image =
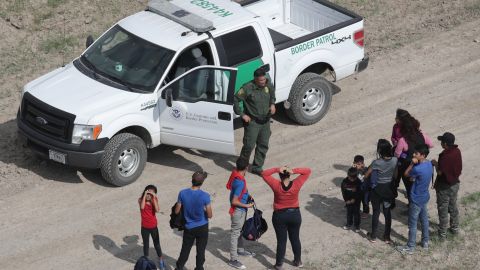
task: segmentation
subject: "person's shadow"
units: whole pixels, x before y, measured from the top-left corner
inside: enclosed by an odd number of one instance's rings
[[[230,249],[230,230],[225,230],[219,227],[213,227],[209,229],[210,236],[209,241],[207,249],[211,254],[227,263],[230,259],[229,255]],[[261,238],[260,241],[253,242],[244,240],[245,248],[249,251],[253,251],[256,255],[252,258],[254,259],[267,268],[270,268],[274,265],[268,261],[267,257],[274,261],[276,254],[268,247],[265,244],[261,243]],[[222,254],[222,252],[227,253],[227,257]]]
[[[103,235],[93,235],[93,239],[92,241],[95,249],[99,250],[102,248],[106,250],[110,253],[115,257],[121,259],[130,263],[135,264],[138,259],[143,255],[143,246],[139,245],[139,236],[133,235],[123,237],[124,244],[117,245],[115,242],[108,237]],[[169,267],[175,265],[176,261],[177,260],[163,253],[163,257],[166,263],[168,269],[172,269],[175,267]],[[151,258],[156,258],[156,251],[152,246],[152,242],[150,238],[150,248],[149,253]],[[156,259],[153,261],[157,264],[158,261]]]
[[[346,215],[345,202],[342,200],[335,197],[328,197],[318,194],[309,194],[312,200],[308,202],[307,206],[305,208],[314,215],[318,217],[322,220],[334,226],[341,228],[345,225],[346,221]],[[367,219],[362,219],[360,227],[367,231],[371,231],[371,216]],[[406,241],[406,237],[395,232],[392,227],[391,236],[399,240]],[[384,227],[379,221],[379,225],[377,235],[383,235],[384,231]],[[366,237],[366,235],[363,231],[359,233],[362,237]],[[392,217],[393,220],[393,214]]]

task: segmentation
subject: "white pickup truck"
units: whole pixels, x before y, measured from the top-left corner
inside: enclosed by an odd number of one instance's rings
[[[301,125],[313,124],[321,119],[329,108],[332,97],[332,84],[321,75],[328,71],[336,81],[366,69],[369,58],[364,56],[364,34],[362,17],[332,3],[322,0],[151,0],[146,10],[123,19],[109,29],[94,42],[92,37],[87,38],[87,50],[70,63],[38,78],[25,85],[17,120],[20,135],[35,152],[52,160],[75,167],[100,168],[103,178],[113,185],[122,186],[135,181],[143,171],[147,158],[147,149],[165,144],[235,155],[233,119],[237,117],[233,110],[233,98],[235,91],[252,78],[254,69],[265,68],[276,89],[277,104],[283,102],[289,117]]]

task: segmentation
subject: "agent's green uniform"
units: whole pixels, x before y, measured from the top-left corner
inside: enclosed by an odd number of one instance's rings
[[[238,115],[243,116],[244,114],[248,115],[252,120],[248,123],[244,123],[244,130],[243,145],[240,156],[241,157],[249,160],[252,151],[255,147],[255,152],[252,171],[257,173],[262,171],[264,162],[268,148],[269,139],[271,134],[270,127],[270,106],[275,103],[275,90],[268,80],[265,87],[258,87],[253,80],[252,80],[241,87],[234,97],[234,110]],[[243,103],[243,108],[241,107],[240,103]]]

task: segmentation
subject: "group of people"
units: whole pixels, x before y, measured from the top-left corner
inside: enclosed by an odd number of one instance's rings
[[[299,205],[298,196],[300,190],[311,174],[311,170],[307,168],[291,168],[285,166],[277,168],[273,168],[262,171],[262,177],[268,186],[272,189],[274,196],[272,221],[277,239],[277,247],[275,269],[281,270],[286,251],[287,239],[289,238],[292,245],[294,256],[293,264],[298,267],[303,267],[301,256],[300,227],[302,222]],[[184,268],[194,243],[196,244],[196,270],[202,270],[205,259],[205,255],[209,234],[208,222],[212,217],[211,196],[200,188],[207,177],[207,173],[203,171],[197,171],[192,176],[191,187],[179,191],[177,202],[174,209],[175,214],[182,212],[185,221],[181,251],[176,263],[176,269],[180,270]],[[254,207],[253,199],[248,190],[245,176],[249,168],[249,161],[241,157],[236,162],[236,167],[232,172],[226,186],[230,191],[230,206],[229,213],[231,217],[230,250],[230,258],[229,265],[238,269],[247,269],[239,260],[240,256],[254,257],[255,253],[248,251],[244,248],[244,241],[241,234],[243,226],[245,222],[248,209]],[[159,260],[158,265],[161,270],[166,268],[161,249],[157,224],[155,213],[159,211],[159,206],[156,187],[148,184],[138,201],[141,215],[141,233],[143,241],[143,254],[148,257],[149,253],[149,240],[151,236]],[[278,174],[279,178],[275,178],[273,174]]]
[[[229,201],[230,207],[229,212],[231,220],[230,247],[230,258],[228,265],[238,269],[246,269],[245,265],[241,263],[239,257],[243,256],[252,257],[256,255],[252,252],[245,250],[244,243],[241,233],[246,219],[247,211],[255,205],[252,197],[247,188],[246,174],[249,171],[262,177],[266,184],[272,189],[274,196],[272,222],[276,234],[277,242],[275,269],[281,270],[286,252],[287,239],[290,239],[294,255],[293,265],[297,267],[303,267],[301,255],[300,228],[302,221],[299,205],[298,196],[300,189],[310,176],[311,172],[310,168],[290,168],[286,166],[264,170],[263,166],[268,148],[269,139],[271,134],[270,125],[270,117],[276,113],[275,102],[275,90],[264,69],[260,68],[254,71],[254,79],[242,86],[236,94],[234,100],[234,110],[242,119],[244,126],[243,146],[235,167],[227,182],[226,187],[230,192]],[[182,245],[175,269],[183,270],[194,243],[196,244],[196,270],[203,270],[208,239],[208,222],[212,217],[212,212],[210,195],[200,188],[207,177],[207,173],[203,171],[198,171],[193,174],[191,187],[180,191],[174,210],[174,214],[183,214],[184,220],[184,227]],[[151,236],[159,260],[158,265],[161,270],[166,268],[161,249],[155,213],[159,211],[159,207],[156,187],[148,184],[138,201],[140,208],[142,224],[141,231],[144,246],[143,251],[145,257],[149,255],[149,239]],[[251,169],[249,163],[251,154],[255,149],[255,153]],[[273,177],[278,174],[278,178]]]
[[[370,203],[373,209],[371,230],[367,235],[369,241],[376,243],[380,212],[385,216],[385,227],[383,239],[386,243],[391,243],[391,211],[395,206],[395,200],[400,181],[403,180],[409,204],[408,216],[409,238],[406,246],[396,247],[403,253],[412,254],[416,245],[416,232],[418,219],[422,224],[422,248],[428,248],[429,238],[427,204],[429,200],[429,187],[435,168],[437,176],[434,185],[437,195],[437,204],[439,219],[439,239],[446,239],[448,224],[450,233],[458,233],[458,211],[456,202],[462,165],[461,154],[455,142],[455,136],[449,132],[437,137],[444,149],[437,160],[428,160],[429,149],[433,147],[432,141],[420,128],[420,122],[404,110],[398,108],[392,132],[391,142],[385,139],[377,140],[377,157],[367,168],[364,163],[364,157],[360,155],[355,156],[353,164],[342,183],[341,188],[347,211],[347,222],[343,228],[359,231],[361,218],[368,218]],[[228,180],[226,186],[230,193],[229,199],[231,224],[230,237],[230,256],[229,265],[238,269],[247,269],[239,258],[243,256],[253,257],[254,253],[245,249],[241,232],[246,219],[247,211],[255,205],[247,186],[246,175],[248,171],[261,176],[274,193],[272,222],[277,241],[275,269],[282,270],[288,238],[290,240],[294,256],[293,265],[302,268],[300,230],[302,221],[298,198],[300,189],[310,176],[311,170],[307,168],[291,168],[284,166],[263,170],[270,134],[270,118],[275,112],[275,90],[262,68],[255,70],[253,80],[243,85],[235,95],[234,102],[235,112],[243,119],[244,127],[243,146],[235,167]],[[192,176],[191,187],[180,191],[174,210],[175,214],[183,214],[185,220],[182,245],[175,269],[182,270],[188,259],[192,246],[196,243],[196,270],[203,270],[209,234],[208,222],[212,217],[211,196],[201,188],[208,174],[203,171],[197,171]],[[156,186],[150,185],[145,188],[139,201],[142,223],[141,231],[144,247],[144,255],[148,257],[149,239],[151,236],[159,259],[159,269],[165,269],[165,262],[162,256],[155,214],[159,209]],[[255,148],[255,153],[251,169],[249,165],[250,156]],[[362,203],[363,213],[359,214]]]
[[[455,142],[455,136],[449,132],[437,137],[443,149],[439,156],[438,161],[434,159],[427,159],[433,144],[431,140],[420,128],[420,123],[407,110],[397,109],[395,123],[392,130],[391,142],[385,139],[378,139],[376,151],[377,157],[367,169],[364,163],[364,157],[360,155],[355,155],[352,167],[348,169],[347,176],[342,182],[341,189],[347,211],[347,221],[343,229],[358,232],[360,228],[361,218],[368,218],[370,202],[373,208],[371,226],[371,231],[367,233],[368,240],[373,243],[377,241],[377,233],[380,212],[382,211],[385,219],[385,227],[383,241],[391,245],[391,211],[396,205],[395,201],[398,195],[397,190],[402,179],[404,184],[408,201],[408,242],[403,246],[396,246],[397,250],[405,254],[413,254],[416,246],[416,234],[418,220],[421,224],[422,232],[421,246],[427,250],[429,246],[429,223],[427,207],[430,198],[429,189],[431,183],[436,192],[439,221],[438,236],[441,241],[445,240],[447,236],[447,228],[454,235],[458,233],[459,227],[459,217],[457,201],[462,164],[461,152]],[[363,214],[359,213],[363,204]],[[434,171],[436,171],[436,177],[434,181]]]

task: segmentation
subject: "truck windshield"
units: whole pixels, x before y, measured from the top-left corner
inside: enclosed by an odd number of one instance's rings
[[[112,80],[123,84],[130,89],[138,89],[142,91],[153,92],[161,77],[164,73],[175,52],[151,43],[136,36],[116,25],[98,40],[86,51],[81,59],[85,66],[90,66],[93,71]]]

